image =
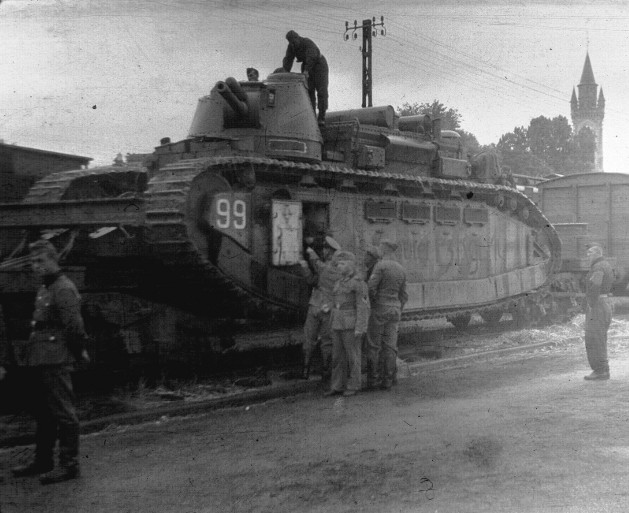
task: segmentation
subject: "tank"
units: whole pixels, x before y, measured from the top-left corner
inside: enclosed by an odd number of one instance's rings
[[[151,352],[183,358],[201,352],[223,351],[253,338],[238,333],[260,334],[255,343],[264,346],[297,344],[310,292],[299,266],[307,240],[317,251],[328,234],[361,260],[367,247],[387,238],[398,243],[396,257],[407,270],[409,299],[403,317],[408,322],[443,316],[463,327],[474,312],[495,323],[505,311],[526,316],[552,308],[548,292],[551,278],[560,266],[561,245],[556,232],[533,202],[514,188],[502,185],[496,158],[485,154],[469,162],[456,132],[442,131],[440,120],[423,116],[398,119],[391,105],[328,113],[324,128],[318,126],[301,73],[274,73],[261,82],[218,81],[207,96],[200,98],[187,138],[173,143],[167,138],[140,162],[50,174],[35,184],[21,203],[0,205],[2,305],[14,336],[24,336],[34,282],[23,265],[28,242],[42,236],[51,239],[63,253],[63,265],[83,293],[87,321],[96,340],[109,345],[113,339],[126,354]]]

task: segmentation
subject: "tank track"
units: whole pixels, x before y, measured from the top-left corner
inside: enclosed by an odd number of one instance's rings
[[[206,286],[215,293],[228,294],[242,304],[244,311],[257,314],[261,317],[296,319],[299,314],[296,310],[258,295],[232,281],[209,261],[198,254],[187,235],[184,214],[187,195],[194,177],[201,172],[211,170],[236,172],[241,169],[253,170],[263,173],[311,173],[315,176],[346,178],[375,178],[400,185],[413,186],[434,191],[444,191],[460,193],[461,198],[480,197],[482,202],[510,214],[534,229],[546,231],[552,246],[550,267],[548,271],[549,279],[544,285],[519,297],[512,297],[486,305],[463,309],[404,313],[403,318],[406,332],[417,321],[455,315],[479,314],[500,308],[506,310],[519,300],[541,304],[549,294],[551,276],[559,270],[561,259],[561,244],[558,236],[544,215],[529,198],[511,187],[460,180],[456,180],[355,169],[327,164],[311,164],[245,156],[229,156],[184,160],[162,167],[149,182],[146,197],[147,204],[146,221],[151,242],[162,254],[167,253],[176,258],[180,266],[184,261],[196,271],[201,271],[207,279]],[[197,280],[199,275],[192,271],[189,278]]]

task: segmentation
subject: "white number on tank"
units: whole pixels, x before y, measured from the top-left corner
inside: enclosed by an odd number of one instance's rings
[[[222,229],[226,229],[231,227],[237,229],[246,229],[246,203],[242,200],[234,200],[233,206],[228,198],[220,198],[216,203],[216,226]]]

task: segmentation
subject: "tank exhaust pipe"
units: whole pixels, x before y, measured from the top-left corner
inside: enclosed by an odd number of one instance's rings
[[[441,139],[441,133],[442,129],[441,128],[442,124],[441,122],[441,118],[437,118],[433,119],[432,124],[433,137],[437,140]]]
[[[249,109],[247,95],[240,87],[238,83],[234,79],[230,77],[225,82],[221,81],[217,82],[215,87],[218,93],[223,97],[234,112],[243,117],[248,115]],[[234,87],[233,82],[237,85]]]

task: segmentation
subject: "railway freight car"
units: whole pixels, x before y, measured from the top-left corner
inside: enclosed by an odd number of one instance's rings
[[[581,281],[589,269],[589,261],[585,258],[586,244],[597,243],[603,247],[606,256],[612,264],[615,273],[614,294],[625,295],[629,277],[629,175],[620,173],[585,173],[558,177],[536,184],[540,192],[539,206],[551,222],[562,240],[562,267],[557,279],[564,283],[565,289],[584,290]]]
[[[457,134],[441,132],[440,120],[423,117],[398,118],[391,106],[328,113],[325,127],[320,129],[310,103],[303,74],[275,73],[262,82],[219,81],[199,102],[187,138],[173,143],[167,137],[140,166],[119,165],[57,173],[38,181],[21,203],[0,205],[0,245],[4,260],[0,265],[0,298],[13,336],[24,336],[27,330],[19,330],[30,308],[28,292],[35,289],[27,271],[19,266],[26,254],[26,242],[45,235],[63,251],[65,267],[83,292],[88,324],[95,338],[108,345],[114,339],[129,352],[158,351],[164,358],[198,358],[198,352],[224,348],[224,335],[264,345],[288,343],[287,333],[299,333],[309,293],[300,265],[306,238],[321,242],[328,234],[361,259],[367,247],[385,238],[398,242],[397,258],[407,270],[409,298],[404,314],[409,321],[444,316],[463,326],[474,312],[494,322],[506,311],[529,312],[546,301],[550,282],[560,263],[560,243],[556,233],[533,202],[513,188],[503,186],[494,156],[470,164]]]

